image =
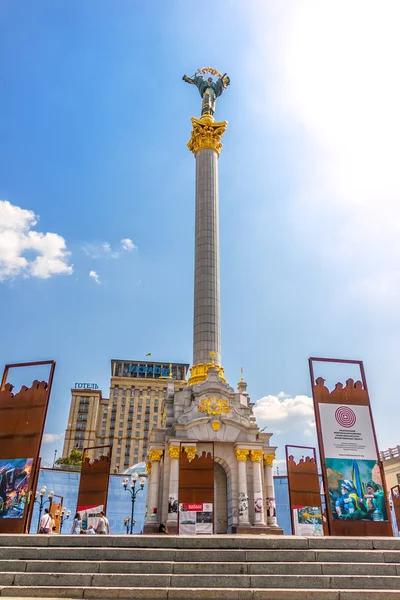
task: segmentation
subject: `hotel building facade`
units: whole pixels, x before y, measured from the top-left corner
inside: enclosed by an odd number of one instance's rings
[[[113,360],[111,362],[111,374],[109,398],[105,398],[95,384],[75,384],[71,391],[71,403],[62,456],[66,458],[75,447],[81,451],[87,447],[113,444],[111,472],[122,472],[134,464],[146,460],[149,436],[153,429],[163,426],[164,402],[168,392],[180,391],[187,385],[186,378],[189,365],[180,363],[165,363],[146,361]]]

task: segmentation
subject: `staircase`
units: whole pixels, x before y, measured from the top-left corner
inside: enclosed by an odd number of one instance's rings
[[[248,600],[400,600],[400,538],[308,538],[289,536],[232,536],[228,535],[208,536],[116,536],[0,535],[0,597],[15,597],[107,599],[117,598],[179,600],[211,599]]]

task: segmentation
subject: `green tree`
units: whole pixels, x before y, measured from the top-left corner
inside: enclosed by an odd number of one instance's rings
[[[64,458],[59,458],[56,462],[57,464],[74,465],[81,465],[82,461],[82,452],[80,452],[77,448],[73,448],[70,453],[68,457]]]

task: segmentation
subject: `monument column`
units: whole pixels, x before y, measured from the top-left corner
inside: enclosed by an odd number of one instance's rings
[[[221,364],[220,313],[220,282],[218,184],[218,159],[222,146],[221,139],[228,122],[214,122],[213,116],[205,114],[199,119],[192,117],[193,130],[188,146],[196,158],[196,206],[195,251],[194,302],[194,324],[193,363],[189,384],[194,385],[206,379],[208,369],[211,365],[218,368],[221,379],[225,381]]]
[[[169,446],[168,450],[170,459],[169,495],[167,524],[171,533],[177,533],[178,513],[178,503],[179,481],[179,468],[180,446]]]
[[[264,502],[265,502],[262,481],[261,462],[263,458],[263,454],[262,450],[251,450],[251,460],[253,464],[253,481],[254,503],[254,525],[265,525],[264,509],[265,511]]]
[[[250,525],[249,518],[248,501],[247,476],[246,461],[250,451],[247,449],[236,449],[235,454],[238,466],[238,506],[239,526],[249,527]]]
[[[268,526],[277,527],[276,509],[275,500],[274,487],[272,465],[273,461],[276,457],[272,454],[264,454],[264,477],[265,481],[266,501],[267,523]]]
[[[150,480],[148,486],[148,493],[147,510],[146,525],[152,525],[158,528],[159,522],[159,512],[158,508],[160,476],[160,463],[163,450],[155,449],[151,449],[148,456],[151,464],[151,469]],[[155,515],[154,519],[151,517]]]

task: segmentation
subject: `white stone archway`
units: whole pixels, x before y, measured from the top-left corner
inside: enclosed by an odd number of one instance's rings
[[[215,468],[214,483],[214,499],[215,503],[214,512],[214,533],[227,533],[231,532],[232,528],[233,511],[231,490],[232,488],[232,476],[230,467],[226,461],[217,456],[218,457],[214,457]]]

